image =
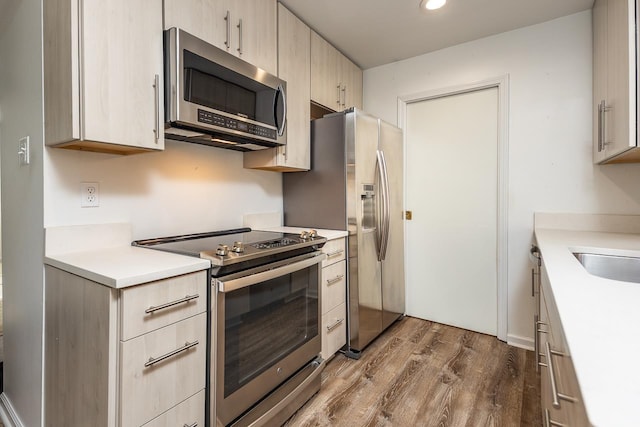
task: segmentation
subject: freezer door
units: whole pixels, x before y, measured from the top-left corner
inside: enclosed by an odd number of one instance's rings
[[[397,319],[404,314],[405,308],[404,248],[404,232],[403,199],[404,187],[403,180],[404,176],[403,167],[403,137],[402,130],[384,121],[380,121],[380,139],[379,148],[384,154],[387,171],[389,193],[388,197],[389,205],[389,221],[388,238],[382,264],[382,288],[383,330]]]
[[[354,110],[346,115],[347,163],[348,198],[349,256],[349,319],[348,326],[350,340],[349,344],[352,349],[361,350],[382,331],[382,312],[381,267],[377,253],[378,241],[377,236],[378,230],[376,213],[379,193],[376,183],[376,153],[378,142],[378,119],[358,110]]]

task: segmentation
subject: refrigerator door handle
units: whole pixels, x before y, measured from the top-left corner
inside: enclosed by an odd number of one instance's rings
[[[378,261],[382,261],[382,253],[383,219],[383,209],[382,205],[384,204],[383,187],[383,170],[381,152],[380,150],[376,150],[376,165],[375,176],[376,192],[375,215],[375,220],[376,228],[375,232],[376,242],[376,250]]]
[[[381,186],[382,212],[382,225],[379,233],[380,239],[378,255],[379,261],[383,261],[386,257],[386,252],[388,241],[390,225],[390,211],[389,192],[388,173],[383,150],[376,150],[378,170],[380,175]]]

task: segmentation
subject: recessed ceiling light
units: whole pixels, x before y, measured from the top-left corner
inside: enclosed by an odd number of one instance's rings
[[[423,9],[433,10],[441,8],[446,2],[446,0],[421,0],[420,4],[420,8]]]

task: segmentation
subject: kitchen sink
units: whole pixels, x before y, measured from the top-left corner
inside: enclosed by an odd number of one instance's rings
[[[609,279],[629,282],[640,283],[640,258],[621,256],[584,253],[572,253],[582,265],[586,271],[593,275]]]

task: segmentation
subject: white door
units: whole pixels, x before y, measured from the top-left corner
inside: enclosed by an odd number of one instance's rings
[[[414,213],[412,220],[406,222],[407,242],[407,314],[413,316],[497,336],[497,253],[498,155],[498,88],[495,87],[410,103],[406,107],[407,192],[406,207]]]

